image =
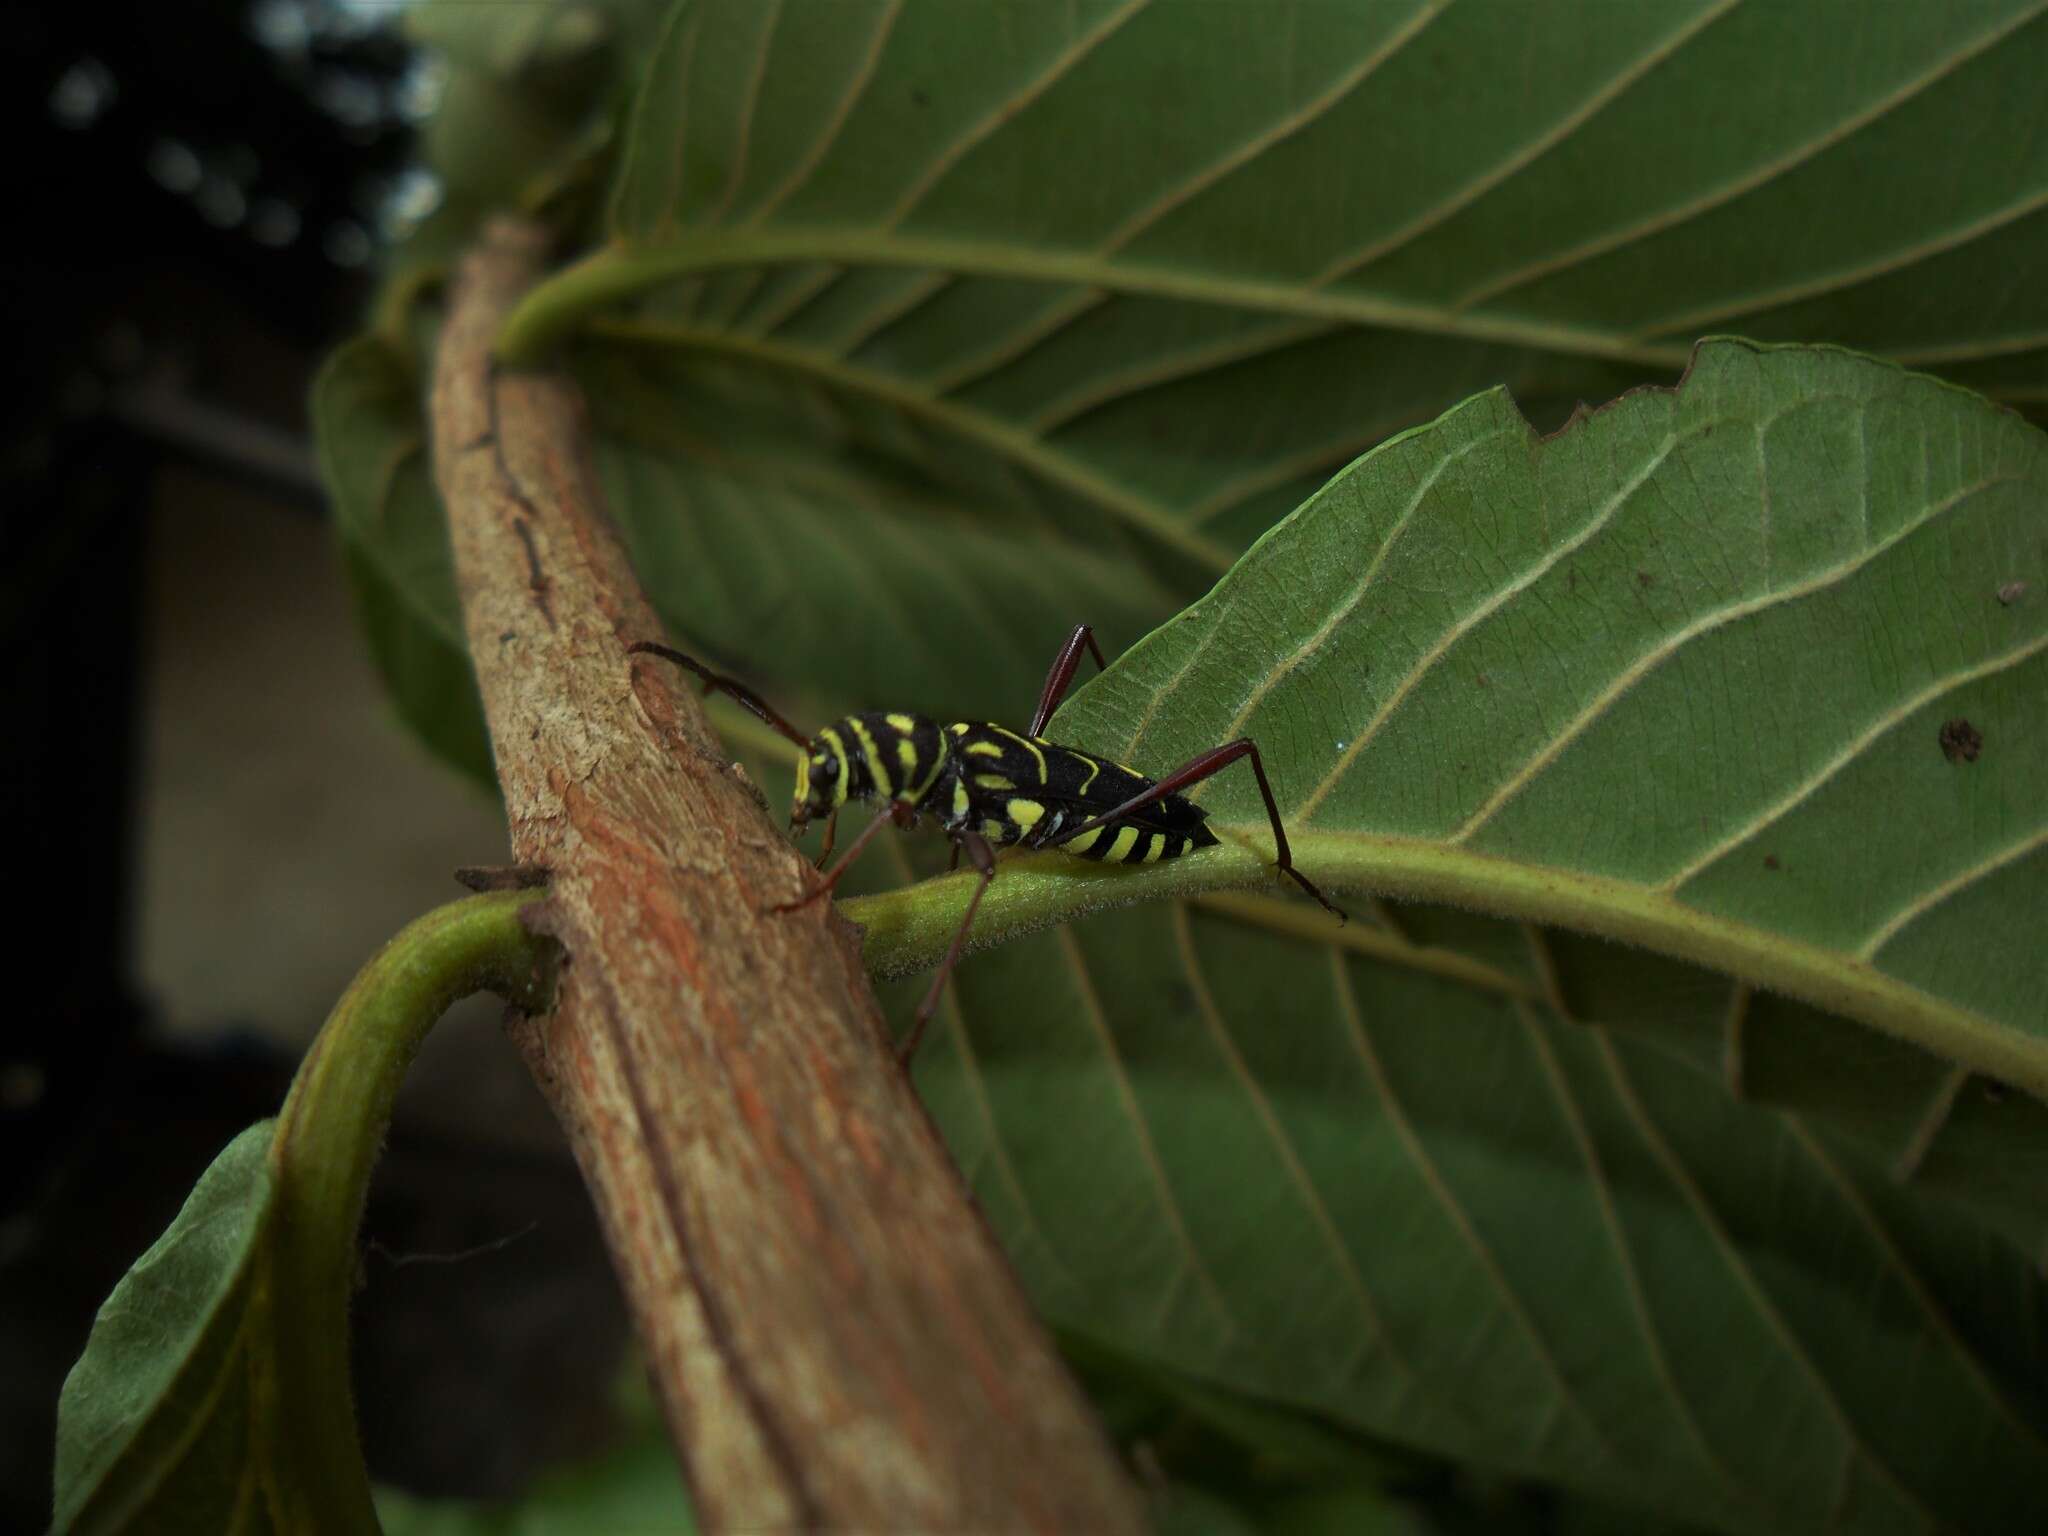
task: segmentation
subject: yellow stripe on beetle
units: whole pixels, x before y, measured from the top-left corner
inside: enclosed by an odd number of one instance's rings
[[[843,742],[835,729],[828,727],[820,730],[819,737],[831,750],[837,762],[838,770],[834,780],[832,805],[836,808],[846,804],[850,776],[848,755]]]
[[[847,722],[859,741],[878,793],[885,799],[894,797],[895,793],[887,768],[874,740],[865,727],[857,717],[849,717]]]
[[[1009,820],[1028,833],[1042,820],[1045,814],[1045,807],[1039,802],[1023,798],[1012,798],[1007,802],[1006,811]]]
[[[1047,762],[1044,754],[1037,742],[1030,738],[1000,726],[991,726],[994,731],[1015,741],[1027,749],[1036,760],[1041,784],[1048,782]]]
[[[1115,839],[1103,856],[1105,862],[1117,862],[1122,860],[1135,844],[1139,836],[1139,829],[1134,826],[1125,826],[1116,833]]]

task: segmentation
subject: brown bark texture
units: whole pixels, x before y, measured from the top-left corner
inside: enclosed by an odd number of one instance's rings
[[[1142,1527],[1141,1503],[1034,1318],[891,1053],[852,928],[823,902],[789,915],[764,910],[805,890],[806,869],[671,668],[625,648],[662,635],[601,509],[578,394],[558,375],[495,371],[490,347],[508,307],[537,275],[546,250],[537,230],[510,220],[495,223],[461,267],[438,350],[432,397],[433,456],[517,861],[548,871],[544,920],[567,950],[557,1009],[521,1041],[591,1184],[702,1524],[718,1530],[1123,1531]]]

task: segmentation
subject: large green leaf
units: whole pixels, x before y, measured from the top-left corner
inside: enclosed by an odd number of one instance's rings
[[[609,238],[541,287],[506,337],[515,356],[575,332],[612,508],[670,625],[699,650],[828,708],[903,702],[966,714],[1021,696],[1070,615],[1124,645],[1204,589],[1249,542],[1358,451],[1482,388],[1504,382],[1539,423],[1678,367],[1699,324],[1842,342],[1932,363],[2026,399],[2048,359],[2038,286],[2006,281],[2045,215],[2048,109],[2023,83],[2048,70],[2048,22],[2037,5],[1732,7],[1726,1],[1570,10],[1404,3],[1276,8],[1250,0],[911,6],[892,0],[693,0],[651,34],[636,5],[617,8],[636,100],[611,156]],[[373,632],[400,693],[421,691],[399,629],[456,630],[450,591],[428,571],[434,513],[422,487],[418,511],[380,519],[343,505],[351,561],[403,585],[381,595],[363,581]],[[540,11],[494,35],[464,17],[457,64],[532,86],[528,56],[562,19]],[[1795,90],[1777,66],[1804,61]]]
[[[1539,420],[1680,363],[1702,328],[1830,341],[1985,374],[1986,386],[2020,388],[2048,359],[2048,312],[2037,286],[2011,282],[2048,230],[2048,113],[2030,84],[2048,70],[2048,20],[2039,4],[1734,6],[1723,1],[1576,9],[1399,3],[1294,7],[1181,0],[1020,3],[974,9],[841,0],[703,0],[677,7],[649,66],[616,174],[610,242],[537,293],[506,338],[515,355],[578,328],[592,347],[668,357],[718,382],[691,406],[699,431],[719,431],[722,389],[779,387],[809,402],[806,429],[963,494],[1001,518],[1020,500],[1092,529],[1098,545],[1178,586],[1227,559],[1355,452],[1487,384],[1505,381]]]
[[[1969,1087],[1973,1068],[2040,1088],[2048,1076],[2047,606],[2030,598],[2048,575],[2036,514],[2048,492],[2048,441],[1967,393],[1844,352],[1710,344],[1680,390],[1639,392],[1543,440],[1495,393],[1369,455],[1265,539],[1211,594],[1075,695],[1052,733],[1156,771],[1241,732],[1260,739],[1300,863],[1326,883],[1456,904],[1383,906],[1341,931],[1313,909],[1260,896],[1176,900],[1011,943],[964,966],[920,1084],[1040,1301],[1058,1322],[1209,1380],[1326,1411],[1371,1432],[1737,1528],[2030,1528],[2048,1517],[2041,1273],[2048,1129],[2039,1099]],[[1237,769],[1198,790],[1227,847],[1164,866],[1106,870],[1047,855],[1009,861],[981,911],[985,940],[1089,907],[1263,880],[1269,838],[1250,777]],[[965,877],[851,904],[880,960],[934,955],[961,906]],[[1982,739],[1975,760],[1943,748],[1943,726],[1966,718]],[[1757,987],[1807,993],[1833,1015]]]

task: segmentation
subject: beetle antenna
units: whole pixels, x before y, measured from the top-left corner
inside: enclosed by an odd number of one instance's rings
[[[715,689],[724,693],[787,739],[808,751],[812,740],[799,731],[757,694],[732,678],[712,671],[688,655],[662,644],[642,641],[627,646],[628,654],[644,654],[656,656],[678,665],[697,676],[704,684],[707,693]]]

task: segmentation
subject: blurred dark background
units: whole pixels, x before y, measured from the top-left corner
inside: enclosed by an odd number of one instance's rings
[[[498,808],[430,763],[390,717],[354,632],[312,462],[305,403],[319,358],[360,319],[382,249],[434,208],[439,188],[412,160],[414,132],[436,102],[438,67],[399,36],[396,5],[314,0],[189,0],[189,4],[14,7],[0,21],[0,57],[21,214],[4,252],[9,375],[0,438],[0,708],[5,708],[4,803],[13,846],[10,1005],[0,1053],[0,1533],[45,1526],[57,1393],[107,1292],[169,1222],[204,1165],[246,1124],[275,1112],[299,1053],[358,964],[411,917],[458,894],[450,870],[504,857]],[[546,1112],[480,1001],[443,1021],[408,1085],[365,1226],[356,1380],[373,1474],[421,1493],[508,1493],[543,1464],[601,1444],[626,1327],[583,1190]]]

